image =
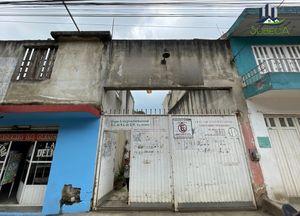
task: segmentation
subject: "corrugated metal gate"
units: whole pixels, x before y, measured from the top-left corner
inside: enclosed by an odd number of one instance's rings
[[[174,167],[175,189],[175,197],[178,208],[191,207],[201,207],[205,208],[214,207],[219,207],[223,208],[230,207],[249,207],[253,206],[253,194],[246,159],[244,147],[237,121],[235,116],[187,116],[185,117],[193,129],[193,134],[189,137],[182,139],[173,135],[174,151]],[[174,131],[182,118],[173,117],[173,125]]]
[[[295,197],[300,197],[300,178],[299,180],[300,172],[300,118],[295,117],[291,116],[266,116],[265,121],[268,128],[272,146],[274,150],[285,189],[288,197],[292,198]]]
[[[99,205],[105,194],[112,189],[110,174],[100,174],[108,170],[112,171],[112,166],[107,164],[106,153],[107,146],[111,146],[113,142],[107,143],[107,134],[122,130],[131,131],[130,177],[129,206],[175,206],[176,210],[186,208],[255,208],[255,203],[246,159],[246,155],[237,120],[235,116],[199,116],[191,115],[153,116],[140,116],[132,115],[130,116],[105,116],[102,121],[102,127],[99,159],[96,177],[95,201],[94,205]]]

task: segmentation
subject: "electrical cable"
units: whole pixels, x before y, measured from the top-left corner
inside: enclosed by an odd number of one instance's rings
[[[227,2],[221,1],[194,1],[191,0],[185,1],[186,0],[160,1],[161,2],[145,1],[141,2],[137,1],[122,1],[124,2],[118,1],[100,1],[102,2],[96,1],[74,0],[66,0],[67,3],[68,1],[68,5],[132,5],[167,5],[174,5],[191,4],[212,5],[253,5],[270,3],[270,1],[261,1],[255,0],[244,2],[246,1],[225,1]],[[62,2],[59,0],[40,0],[30,1],[26,0],[28,1],[4,1],[0,2],[0,5],[58,5]],[[298,1],[294,0],[295,1],[290,1],[290,3],[299,3]]]
[[[73,23],[78,31],[79,33],[80,31],[80,30],[72,15],[70,11],[64,1],[65,0],[62,0],[62,2],[70,17]]]
[[[281,0],[283,1],[277,6],[280,7],[283,5],[283,4],[285,0]]]
[[[164,26],[156,25],[142,25],[118,24],[114,24],[114,26],[123,27],[132,27],[151,28],[179,28],[198,29],[215,29],[218,27],[213,26],[176,26],[162,25]],[[65,25],[73,25],[72,23],[60,22],[46,22],[32,21],[6,20],[0,20],[0,24],[1,22],[6,23],[16,23],[35,24],[46,24]],[[111,27],[111,24],[93,23],[78,23],[78,25],[82,25],[101,26],[106,26]],[[228,27],[219,27],[221,29],[228,29]]]
[[[122,17],[126,18],[135,17],[181,17],[207,17],[207,18],[212,17],[220,17],[224,18],[237,17],[234,15],[230,14],[226,15],[226,14],[221,15],[215,14],[216,15],[210,14],[180,14],[176,13],[160,14],[115,14],[112,13],[108,14],[74,14],[71,16],[76,17],[88,18],[103,17]],[[70,15],[62,14],[15,14],[17,13],[13,14],[5,13],[7,14],[0,14],[0,16],[7,16],[16,17],[14,16],[21,17],[67,17]]]
[[[71,5],[74,11],[71,15],[67,7],[66,8],[74,24],[76,25],[75,21],[73,17],[91,18],[102,17],[141,17],[145,18],[150,17],[169,17],[204,18],[217,17],[226,18],[237,17],[245,6],[254,5],[258,8],[261,4],[270,3],[270,1],[252,0],[245,1],[237,0],[226,1],[216,0],[160,0],[159,2],[154,0],[146,0],[142,2],[135,0],[128,0],[124,1],[118,0],[104,0],[100,1],[96,0],[65,0],[68,4],[68,6]],[[4,1],[0,2],[0,17],[10,16],[11,17],[64,17],[68,16],[67,14],[58,12],[58,9],[62,9],[62,0],[16,0],[14,1]],[[280,0],[279,7],[284,3],[287,5],[299,5],[299,0]],[[195,6],[192,8],[180,8],[178,5],[186,7]],[[5,9],[9,5],[9,10]],[[88,12],[90,13],[84,13],[83,11]],[[24,6],[26,10],[22,9]],[[153,8],[154,5],[157,8]],[[170,8],[171,5],[174,8]],[[77,25],[77,31],[79,29]]]

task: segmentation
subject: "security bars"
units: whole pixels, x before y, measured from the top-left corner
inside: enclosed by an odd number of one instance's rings
[[[16,69],[15,76],[12,78],[16,81],[25,80],[42,80],[49,79],[51,75],[52,70],[55,58],[56,51],[56,47],[26,47],[25,50],[22,60],[19,65]]]

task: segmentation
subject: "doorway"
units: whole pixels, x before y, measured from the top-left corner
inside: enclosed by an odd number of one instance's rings
[[[99,185],[100,201],[102,207],[127,207],[129,202],[129,188],[130,180],[129,182],[130,164],[130,143],[131,135],[130,131],[121,130],[117,131],[104,131],[103,147],[101,151],[102,155],[101,164],[101,176],[102,180]]]
[[[19,133],[8,132],[6,133],[0,133],[0,207],[10,209],[14,206],[19,207],[41,207],[43,204],[52,162],[55,145],[56,136],[57,132],[40,133],[29,133],[31,132]],[[17,209],[12,209],[12,211],[19,210]]]
[[[300,172],[300,161],[299,157],[300,153],[300,116],[282,115],[265,115],[265,122],[268,129],[269,134],[272,146],[274,150],[278,164],[279,169],[284,185],[285,190],[288,197],[291,201],[295,200],[299,200],[300,196],[300,182],[299,178]]]
[[[30,149],[34,144],[34,142],[21,142],[16,141],[12,142],[2,142],[0,145],[2,158],[1,156],[1,162],[0,195],[0,204],[18,204],[17,197],[18,187],[20,183],[23,174],[25,170],[26,157]],[[7,154],[7,157],[4,157],[4,154]]]

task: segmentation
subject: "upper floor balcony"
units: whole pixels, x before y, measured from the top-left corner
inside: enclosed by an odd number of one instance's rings
[[[254,97],[271,91],[274,93],[273,90],[300,90],[300,58],[270,58],[260,62],[257,66],[242,76],[242,80],[244,89],[244,93],[246,98]]]

